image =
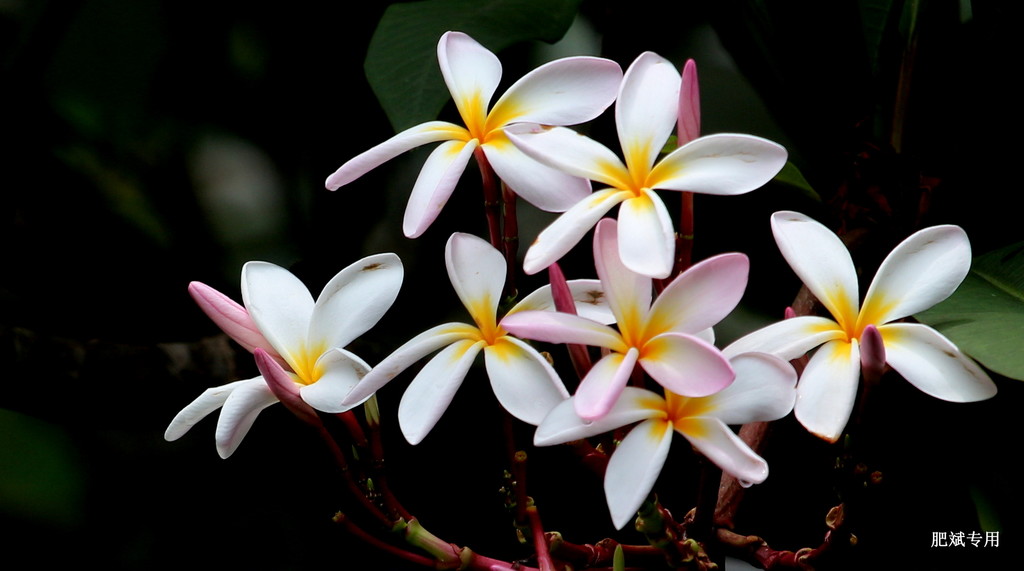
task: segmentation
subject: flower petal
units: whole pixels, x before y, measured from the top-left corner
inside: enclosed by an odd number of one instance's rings
[[[736,134],[716,134],[695,139],[664,157],[653,169],[648,179],[648,187],[716,195],[739,195],[755,190],[768,182],[784,167],[788,156],[785,148],[771,141],[750,135]]]
[[[602,144],[573,130],[562,127],[545,127],[532,124],[518,124],[505,129],[504,133],[515,146],[533,159],[574,176],[599,182],[615,188],[624,190],[632,188],[632,178],[624,163],[615,153]]]
[[[728,360],[717,348],[694,336],[678,333],[666,333],[650,339],[642,348],[639,361],[644,370],[656,381],[667,389],[682,396],[701,397],[718,392],[734,381],[735,374]]]
[[[669,451],[673,434],[669,423],[663,420],[649,420],[639,424],[630,431],[618,446],[610,459],[605,473],[604,488],[613,522],[617,529],[621,529],[633,517],[652,489],[663,467]]]
[[[700,106],[699,89],[697,73],[697,67],[693,59],[687,59],[681,77],[681,82],[679,98],[679,110],[677,124],[677,142],[680,147],[700,136]]]
[[[605,324],[613,324],[615,319],[608,306],[600,281],[593,279],[580,279],[566,281],[574,302],[576,313],[581,317]],[[555,305],[550,284],[545,284],[523,298],[510,309],[506,316],[519,311],[533,310],[544,311],[555,311]]]
[[[768,466],[764,459],[755,453],[718,418],[710,417],[684,418],[675,424],[677,428],[697,450],[728,474],[746,484],[763,482],[768,477]]]
[[[442,75],[459,111],[463,118],[476,117],[483,119],[486,115],[487,107],[500,81],[502,69],[499,59],[490,51],[469,36],[463,33],[450,31],[443,34],[438,43],[437,50],[438,61]]]
[[[329,413],[337,413],[344,412],[365,401],[365,398],[349,405],[342,404],[351,391],[371,369],[367,363],[357,356],[343,349],[336,348],[323,354],[317,362],[316,367],[323,371],[319,379],[314,383],[300,387],[300,392],[302,399],[315,409]]]
[[[563,212],[588,196],[592,189],[589,180],[571,175],[535,160],[529,157],[503,137],[499,137],[482,145],[485,154],[496,174],[513,192],[539,209],[552,212]]]
[[[245,349],[251,353],[256,347],[263,349],[276,358],[284,362],[260,331],[244,307],[217,290],[198,281],[189,283],[188,291],[201,310],[231,338],[241,345]]]
[[[234,452],[251,427],[259,413],[265,408],[279,401],[261,376],[237,384],[224,403],[217,424],[215,436],[219,455],[226,459]]]
[[[531,310],[529,311],[518,311],[505,316],[500,323],[501,327],[519,337],[552,343],[571,343],[603,347],[618,351],[625,352],[628,348],[623,342],[619,333],[610,327],[583,317],[560,312]]]
[[[762,352],[771,354],[786,360],[791,360],[802,356],[812,349],[826,342],[845,338],[845,334],[834,320],[816,316],[799,316],[779,321],[752,332],[738,339],[725,348],[722,353],[731,358],[745,352]]]
[[[622,191],[614,189],[606,189],[595,192],[566,211],[541,232],[526,253],[523,264],[524,272],[532,275],[546,268],[570,251],[597,222],[605,214],[615,206],[633,194],[628,191]]]
[[[830,442],[837,441],[849,419],[856,397],[860,374],[859,348],[855,339],[851,342],[838,340],[828,342],[813,355],[801,375],[797,388],[797,398],[794,410],[796,418],[811,433]]]
[[[301,398],[299,385],[293,376],[287,372],[279,363],[271,358],[269,354],[261,349],[256,349],[253,354],[258,368],[266,384],[273,394],[286,408],[300,419],[314,426],[319,426],[321,423],[315,410]]]
[[[222,406],[233,390],[255,379],[237,381],[220,386],[208,388],[198,397],[178,413],[172,420],[165,432],[164,436],[167,441],[173,441],[178,439],[186,433],[198,422]]]
[[[926,228],[915,233],[903,241],[888,255],[879,268],[864,299],[859,325],[864,326],[870,324],[880,325],[925,310],[942,301],[952,294],[968,274],[971,262],[971,248],[967,235],[960,227],[947,225]]]
[[[650,335],[671,331],[689,333],[695,333],[714,326],[728,315],[740,301],[746,287],[749,270],[749,260],[744,254],[730,253],[712,257],[695,264],[678,276],[665,288],[652,305],[648,320],[646,332]]]
[[[250,316],[272,347],[295,369],[294,365],[299,357],[297,352],[306,350],[307,336],[315,302],[303,282],[284,268],[266,262],[252,261],[246,263],[242,268],[241,289],[243,301]]]
[[[639,353],[636,348],[630,348],[625,354],[613,352],[600,359],[591,369],[581,381],[574,396],[575,411],[582,418],[588,420],[596,420],[608,414],[624,389],[632,373],[637,361]]]
[[[326,188],[333,191],[355,180],[385,162],[411,149],[434,142],[453,140],[466,140],[470,138],[465,128],[451,123],[440,121],[430,121],[410,128],[397,134],[389,139],[356,156],[345,163],[326,179],[325,184]]]
[[[477,146],[478,142],[474,139],[468,142],[458,141],[448,141],[440,145],[429,155],[422,168],[409,198],[403,221],[403,231],[408,238],[418,238],[437,217],[450,196]]]
[[[325,286],[314,306],[308,337],[310,341],[323,340],[327,348],[344,347],[375,325],[394,302],[402,283],[404,272],[402,263],[396,254],[386,253],[366,257],[348,266],[335,275]]]
[[[574,398],[561,402],[552,410],[538,427],[534,437],[534,444],[538,446],[554,445],[598,435],[649,418],[666,418],[665,401],[658,393],[634,387],[626,387],[609,412],[603,417],[592,420],[585,420],[578,415],[575,410]]]
[[[462,233],[453,233],[446,245],[445,260],[449,277],[458,296],[477,324],[483,328],[492,328],[496,318],[496,313],[505,281],[507,269],[504,256],[486,241],[474,235]]]
[[[623,201],[620,207],[618,218],[622,235],[627,238],[619,241],[619,255],[624,265],[632,271],[653,278],[667,278],[671,273],[675,260],[675,232],[672,220],[663,202],[653,191],[646,190],[640,195]]]
[[[730,362],[735,372],[735,379],[732,384],[715,394],[706,397],[710,402],[713,416],[727,424],[743,424],[754,422],[776,420],[785,416],[792,410],[795,402],[797,377],[795,370],[788,362],[765,353],[744,353],[732,358]]]
[[[453,343],[440,352],[424,366],[405,391],[399,406],[398,417],[401,430],[410,444],[418,444],[428,434],[447,408],[465,377],[476,356],[484,345],[484,341],[475,341],[471,339],[463,339]]]
[[[879,327],[884,343],[887,362],[909,382],[928,395],[944,400],[955,402],[972,402],[986,399],[996,395],[997,387],[988,375],[972,360],[966,356],[950,341],[938,332],[928,326],[912,323],[898,323]]]
[[[662,148],[676,126],[680,84],[680,75],[671,62],[652,52],[645,52],[638,57],[625,72],[616,104],[615,115],[620,144],[630,171],[644,173],[653,165]]]
[[[497,342],[484,348],[485,364],[493,391],[502,407],[513,416],[529,424],[538,425],[553,408],[561,402],[569,398],[569,394],[554,369],[542,355],[525,343],[508,335],[497,340]]]
[[[594,261],[598,276],[602,283],[609,306],[624,336],[641,334],[651,305],[652,293],[652,278],[633,271],[626,267],[620,255],[620,244],[618,226],[615,220],[605,219],[598,223],[594,238]],[[628,234],[624,239],[629,240]]]

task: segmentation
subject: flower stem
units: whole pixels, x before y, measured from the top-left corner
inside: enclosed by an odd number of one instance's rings
[[[501,201],[499,187],[499,182],[482,149],[478,146],[473,152],[480,171],[484,201],[485,216],[487,221],[489,242],[496,250],[503,251],[501,229]]]

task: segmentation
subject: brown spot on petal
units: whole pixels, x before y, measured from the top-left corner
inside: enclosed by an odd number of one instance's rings
[[[604,297],[604,292],[599,290],[592,290],[584,293],[588,298],[579,300],[582,303],[587,303],[595,305],[599,305]]]
[[[380,269],[384,269],[385,265],[381,263],[374,263],[363,267],[360,271],[372,271]]]

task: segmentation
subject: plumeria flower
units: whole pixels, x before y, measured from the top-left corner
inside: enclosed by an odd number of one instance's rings
[[[401,429],[410,443],[417,444],[426,436],[447,408],[479,352],[483,351],[487,373],[494,393],[502,407],[515,417],[533,425],[538,424],[551,409],[569,396],[557,374],[545,358],[528,344],[511,336],[497,320],[496,314],[506,276],[506,264],[503,255],[485,241],[473,235],[457,233],[451,236],[446,247],[446,266],[454,289],[473,319],[473,323],[446,323],[428,330],[407,342],[378,364],[349,394],[343,404],[350,405],[366,398],[414,363],[438,349],[443,349],[423,367],[407,388],[399,405],[398,416]],[[574,280],[569,282],[579,313],[606,322],[611,322],[611,315],[603,305],[600,284],[593,280]],[[553,310],[554,304],[549,285],[526,297],[508,311],[508,316],[526,310]]]
[[[605,146],[570,129],[521,125],[506,130],[509,139],[529,156],[570,174],[599,182],[608,186],[587,196],[566,211],[542,232],[526,253],[523,268],[531,275],[545,268],[568,252],[600,218],[617,205],[623,234],[631,238],[620,242],[620,254],[627,268],[652,277],[665,278],[671,273],[674,259],[675,237],[672,221],[656,189],[683,191],[720,195],[737,195],[756,189],[774,177],[786,163],[786,150],[777,144],[754,136],[738,134],[719,134],[696,138],[655,162],[676,125],[680,88],[680,75],[669,61],[648,51],[638,57],[626,72],[615,107],[618,134],[625,161]]]
[[[418,237],[428,228],[448,199],[470,158],[479,149],[498,176],[517,194],[540,209],[562,212],[591,192],[589,182],[537,163],[517,150],[504,135],[504,128],[515,123],[539,123],[551,125],[573,125],[594,119],[613,102],[622,74],[619,64],[606,59],[587,57],[564,58],[542,65],[513,84],[488,112],[488,106],[501,78],[502,68],[496,56],[467,35],[459,32],[447,32],[440,39],[437,50],[441,72],[465,126],[441,121],[432,121],[410,128],[348,161],[326,179],[326,187],[332,191],[353,181],[372,169],[404,152],[425,144],[444,141],[428,158],[415,184],[406,209],[403,228],[406,237]]]
[[[329,281],[316,301],[298,278],[283,268],[266,262],[247,262],[242,270],[241,287],[244,307],[210,287],[198,282],[191,283],[188,290],[201,308],[226,334],[256,355],[262,372],[284,367],[294,391],[307,404],[317,410],[330,413],[344,412],[359,403],[341,404],[346,395],[371,368],[361,359],[343,348],[378,322],[395,300],[403,278],[403,267],[397,255],[387,253],[366,257],[345,268]],[[217,451],[225,459],[233,453],[261,411],[279,400],[263,375],[208,389],[176,415],[166,430],[165,438],[170,441],[178,439],[200,420],[221,407],[216,432]]]
[[[681,434],[692,446],[722,469],[746,485],[763,482],[769,473],[767,463],[747,446],[727,425],[779,419],[789,413],[795,400],[796,373],[789,364],[774,356],[758,353],[748,353],[732,358],[732,366],[736,373],[735,382],[719,392],[705,397],[684,397],[666,390],[664,397],[645,389],[628,386],[607,415],[595,421],[587,421],[575,414],[573,398],[554,408],[537,429],[533,443],[539,446],[553,445],[598,435],[640,421],[613,451],[605,472],[604,489],[615,528],[622,528],[637,511],[654,486],[667,457],[674,432]]]
[[[738,303],[745,288],[749,266],[748,259],[742,254],[723,254],[697,264],[675,278],[652,304],[652,279],[627,268],[620,258],[617,222],[606,218],[598,224],[594,241],[594,264],[619,330],[583,317],[564,313],[518,312],[502,320],[503,327],[517,336],[546,342],[585,344],[609,349],[609,353],[596,363],[581,381],[574,398],[575,413],[588,420],[600,419],[610,411],[629,380],[637,363],[656,381],[668,390],[686,396],[704,396],[717,392],[732,382],[734,374],[726,358],[707,338],[708,330],[728,314]]]
[[[800,213],[784,211],[773,214],[771,221],[774,236],[785,259],[810,291],[832,315],[832,319],[816,316],[792,317],[749,334],[725,348],[730,355],[748,351],[764,351],[790,360],[821,346],[810,359],[800,378],[794,416],[811,432],[832,443],[840,437],[854,406],[865,345],[871,348],[872,360],[882,359],[909,382],[932,397],[955,402],[970,402],[989,398],[997,392],[995,384],[982,369],[940,333],[922,324],[895,321],[927,309],[948,297],[968,274],[971,258],[970,242],[961,227],[946,225],[919,230],[901,243],[884,259],[860,306],[858,280],[851,256],[841,240],[823,225]],[[872,342],[881,336],[881,348]]]

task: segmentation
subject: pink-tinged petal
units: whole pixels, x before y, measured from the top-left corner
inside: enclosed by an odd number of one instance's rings
[[[663,467],[670,449],[673,432],[669,423],[663,420],[649,420],[641,423],[632,429],[618,446],[610,459],[605,473],[604,490],[613,522],[617,529],[624,527],[633,517],[652,489]]]
[[[710,328],[726,317],[738,304],[744,292],[749,272],[749,260],[744,254],[728,253],[709,258],[694,265],[678,276],[662,291],[651,308],[646,331],[649,336],[669,331],[693,333]]]
[[[581,417],[587,420],[596,420],[608,414],[624,389],[638,360],[639,352],[636,348],[631,348],[625,353],[610,353],[598,361],[581,381],[574,398],[575,411]]]
[[[618,226],[615,220],[605,219],[598,223],[594,238],[594,261],[598,276],[604,287],[605,295],[611,310],[624,336],[641,334],[651,305],[652,294],[652,281],[650,277],[633,271],[626,267],[620,255],[620,244]],[[631,236],[623,234],[623,240],[630,240]]]
[[[701,397],[718,392],[734,381],[735,374],[728,360],[717,348],[691,335],[676,333],[666,333],[653,338],[643,346],[639,361],[644,370],[656,381],[668,390],[680,395],[692,397]]]
[[[699,89],[696,62],[692,59],[688,59],[682,72],[679,102],[679,110],[677,124],[677,140],[680,147],[700,136],[700,104]]]
[[[581,317],[605,324],[614,323],[615,318],[608,306],[601,281],[592,279],[581,279],[566,281],[574,305],[576,314]],[[514,307],[510,309],[507,315],[526,310],[551,311],[555,310],[555,305],[552,295],[551,284],[542,286],[519,301]]]
[[[484,348],[485,364],[493,391],[502,407],[514,417],[529,424],[538,425],[555,406],[569,398],[569,394],[555,371],[545,358],[534,349],[520,340],[507,336],[497,339],[497,342]]]
[[[988,375],[972,360],[963,354],[952,342],[930,327],[913,323],[898,323],[879,327],[885,345],[887,362],[910,383],[930,396],[953,402],[972,402],[987,399],[997,394],[997,387]]]
[[[811,433],[830,442],[837,441],[848,421],[855,402],[860,375],[859,347],[856,340],[849,342],[837,340],[825,344],[812,356],[800,377],[797,387],[797,398],[794,410],[797,420]]]
[[[259,379],[255,379],[236,381],[225,385],[208,388],[198,397],[178,413],[172,420],[165,432],[164,436],[167,441],[172,441],[176,440],[185,434],[198,422],[222,406],[233,390],[246,383]]]
[[[530,310],[511,313],[501,320],[500,326],[518,337],[552,343],[571,343],[603,347],[616,351],[625,352],[628,348],[623,342],[621,335],[609,326],[575,315],[559,312]]]
[[[652,191],[647,190],[638,196],[625,200],[620,207],[618,219],[621,233],[624,239],[619,240],[619,253],[623,264],[633,272],[654,278],[666,278],[671,274],[675,259],[675,232],[671,218],[662,200]]]
[[[622,77],[622,71],[618,64],[610,60],[592,57],[569,57],[547,63],[528,73],[511,86],[492,108],[488,120],[488,129],[498,128],[514,122],[527,122],[560,126],[573,125],[592,120],[610,106],[615,99]]]
[[[462,117],[485,117],[488,105],[500,81],[502,70],[501,63],[495,55],[469,36],[460,32],[447,32],[440,38],[437,48],[437,55],[442,75]]]
[[[326,188],[333,191],[357,179],[371,170],[407,151],[420,146],[434,142],[454,140],[467,140],[471,138],[465,128],[451,123],[440,121],[432,121],[409,128],[349,160],[328,177],[325,182]]]
[[[751,422],[770,421],[785,417],[793,408],[796,397],[797,374],[789,363],[779,358],[763,353],[745,353],[732,358],[730,362],[735,372],[735,379],[732,384],[715,394],[705,397],[709,403],[710,414],[727,424],[745,424]]]
[[[860,317],[862,326],[869,324],[880,325],[925,310],[942,301],[952,294],[968,274],[971,262],[971,248],[967,235],[960,227],[947,225],[927,228],[919,231],[904,240],[888,255],[879,268],[865,297]]]
[[[315,367],[323,372],[315,383],[301,387],[300,392],[302,399],[315,409],[329,413],[337,413],[344,412],[365,401],[366,398],[349,405],[342,404],[351,391],[371,369],[367,363],[357,356],[343,349],[335,348],[321,356]]]
[[[755,136],[738,134],[716,134],[695,139],[666,156],[655,166],[648,179],[648,187],[716,195],[740,195],[759,188],[769,181],[785,166],[787,155],[785,148],[773,142]]]
[[[425,365],[406,389],[399,406],[398,415],[400,427],[407,440],[414,445],[419,443],[428,434],[447,408],[465,377],[476,356],[485,345],[484,341],[475,341],[471,339],[463,339],[450,345],[440,352]]]
[[[305,422],[314,426],[320,426],[321,422],[316,412],[301,396],[298,385],[291,375],[287,372],[263,350],[257,349],[254,353],[255,361],[260,372],[268,387],[276,398],[290,411],[297,417]]]
[[[646,419],[662,419],[667,417],[665,410],[666,406],[664,398],[654,392],[634,387],[626,387],[609,412],[601,418],[587,421],[576,414],[574,399],[561,402],[547,415],[537,429],[534,436],[534,444],[538,446],[554,445],[599,435]]]
[[[733,342],[723,350],[724,355],[731,358],[742,353],[751,352],[762,352],[771,354],[786,360],[791,360],[802,356],[812,349],[826,342],[845,338],[845,334],[834,320],[816,316],[798,316],[771,324],[748,334]]]
[[[308,338],[312,341],[322,340],[326,347],[344,347],[374,326],[395,301],[402,283],[404,272],[402,263],[396,254],[386,253],[366,257],[350,265],[334,276],[325,286],[314,306]]]
[[[821,224],[805,215],[789,211],[781,211],[773,214],[771,218],[772,230],[781,252],[794,271],[816,298],[824,305],[840,324],[852,328],[858,312],[859,293],[857,275],[849,252],[838,236]]]
[[[768,464],[759,456],[720,420],[712,417],[683,418],[675,424],[677,428],[697,450],[728,474],[734,477],[745,485],[760,483],[768,477]]]
[[[884,342],[880,332],[876,326],[872,324],[866,326],[861,333],[858,339],[861,351],[861,367],[866,379],[879,379],[885,370],[886,360]]]
[[[251,427],[259,413],[265,408],[279,401],[261,376],[238,384],[224,402],[218,421],[215,434],[218,452],[221,457],[226,459],[234,452]]]
[[[628,189],[632,187],[632,178],[624,163],[615,153],[602,144],[573,130],[562,127],[544,127],[532,124],[518,124],[504,129],[505,136],[518,148],[533,159],[574,176],[599,182],[618,189]]]
[[[403,231],[408,238],[418,238],[437,217],[449,198],[478,144],[475,138],[469,142],[457,141],[448,141],[440,145],[429,155],[422,168],[409,198],[403,221]]]
[[[672,63],[652,52],[644,52],[632,63],[624,75],[615,109],[616,123],[620,142],[629,170],[636,173],[646,173],[654,163],[676,125],[680,84],[680,75]]]
[[[560,216],[541,232],[526,253],[523,264],[524,272],[531,275],[543,270],[569,252],[606,213],[622,201],[632,196],[632,192],[613,189],[605,189],[594,193],[578,203]]]
[[[271,346],[296,370],[294,365],[300,356],[297,352],[306,350],[307,336],[314,305],[314,300],[303,282],[284,268],[265,262],[251,261],[242,266],[241,291],[244,304],[250,316]]]
[[[188,291],[202,311],[230,337],[251,353],[256,348],[264,349],[277,358],[282,359],[265,338],[251,318],[245,308],[217,290],[198,281],[189,283]]]
[[[592,189],[589,181],[566,173],[532,159],[510,143],[507,139],[500,137],[482,145],[485,155],[499,178],[516,194],[539,209],[552,212],[563,212],[591,194]]]
[[[461,340],[479,339],[479,331],[471,325],[460,323],[447,323],[432,328],[414,337],[393,352],[376,366],[350,391],[340,405],[347,407],[352,407],[362,402],[410,366],[432,352]]]
[[[474,235],[462,233],[453,233],[446,245],[445,260],[449,277],[458,296],[480,328],[491,329],[495,322],[496,314],[507,272],[504,256],[486,241]]]

